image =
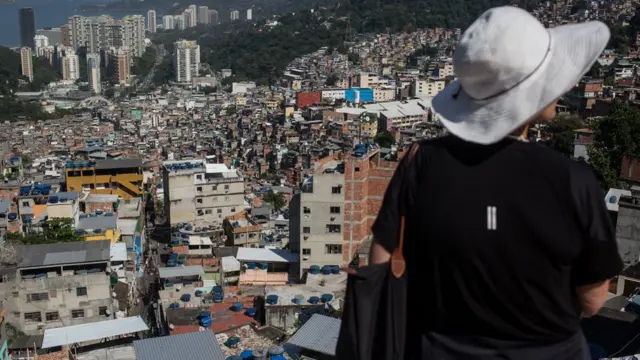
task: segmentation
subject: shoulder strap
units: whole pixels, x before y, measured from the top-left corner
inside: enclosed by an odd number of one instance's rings
[[[392,255],[391,260],[391,270],[394,277],[399,278],[403,275],[406,269],[406,265],[403,251],[405,227],[405,216],[404,212],[401,212],[398,239],[398,245]],[[412,163],[419,148],[419,143],[414,143],[411,147],[407,156],[409,157],[406,162],[407,170],[409,169],[409,165]],[[402,182],[403,187],[401,190],[399,198],[400,204],[400,209],[404,209],[404,205],[406,186],[406,176]]]

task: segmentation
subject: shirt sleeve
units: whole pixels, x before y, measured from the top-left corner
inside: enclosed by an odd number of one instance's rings
[[[571,172],[571,192],[577,208],[577,214],[583,233],[583,247],[574,263],[573,270],[573,280],[576,286],[594,284],[609,279],[619,274],[623,268],[623,263],[619,254],[615,232],[608,209],[605,204],[604,194],[596,178],[587,165],[575,162]]]
[[[407,153],[400,162],[385,192],[382,204],[378,215],[372,227],[372,231],[375,242],[383,246],[388,252],[392,253],[396,248],[398,241],[399,230],[401,214],[400,207],[400,196],[405,194],[407,183],[403,184],[403,179],[407,176],[409,157]],[[411,161],[415,161],[414,157]]]

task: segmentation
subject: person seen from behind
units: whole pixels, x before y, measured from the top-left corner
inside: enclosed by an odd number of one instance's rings
[[[574,161],[549,148],[527,141],[528,125],[534,121],[549,121],[556,116],[556,101],[572,88],[592,66],[608,43],[610,32],[605,24],[595,21],[546,29],[534,16],[517,7],[498,7],[486,11],[464,33],[455,50],[453,65],[457,79],[435,97],[431,105],[450,134],[445,137],[423,141],[410,161],[404,158],[386,193],[379,215],[373,227],[374,240],[370,261],[375,264],[387,262],[396,246],[399,222],[398,204],[401,194],[408,207],[404,245],[408,280],[408,305],[407,358],[445,360],[452,359],[589,360],[589,352],[580,327],[580,317],[596,315],[605,301],[610,279],[619,274],[623,265],[618,252],[615,235],[598,181],[586,164]],[[401,193],[400,179],[406,166],[416,166],[415,176],[405,181],[406,191]]]

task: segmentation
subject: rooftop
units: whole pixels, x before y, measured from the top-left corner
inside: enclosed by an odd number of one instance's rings
[[[234,302],[239,302],[243,303],[243,309],[254,308],[254,299],[251,297],[231,298],[226,299],[221,303],[216,303],[211,305],[194,308],[165,309],[167,322],[172,325],[171,335],[200,331],[199,318],[200,311],[207,311],[211,312],[212,325],[208,329],[216,333],[220,333],[227,332],[252,323],[255,323],[255,319],[245,314],[245,311],[235,312],[230,309]],[[181,293],[175,293],[178,297]]]
[[[76,228],[82,230],[108,229],[113,229],[117,228],[117,217],[113,216],[96,216],[94,217],[90,217],[84,218],[79,220]]]
[[[201,332],[193,332],[168,336],[138,340],[133,343],[137,360],[174,360],[178,359],[201,360],[226,360],[214,334],[209,331],[203,331]]]
[[[42,345],[43,349],[101,339],[144,331],[149,329],[145,322],[139,316],[117,319],[76,325],[50,329],[45,329]]]
[[[287,250],[277,249],[253,248],[246,248],[240,247],[237,252],[236,259],[241,262],[262,262],[283,263],[298,262],[299,258],[298,254],[293,253]]]
[[[21,260],[18,267],[23,268],[80,263],[107,261],[110,259],[110,241],[106,240],[101,240],[97,241],[87,241],[60,243],[33,245],[28,245],[21,248]]]
[[[159,270],[159,274],[160,278],[186,277],[187,276],[198,276],[196,275],[202,276],[204,273],[203,267],[200,265],[195,265],[191,266],[166,267],[161,267]]]
[[[310,350],[327,355],[335,356],[335,354],[341,323],[340,319],[335,318],[319,314],[314,314],[289,340],[287,343],[304,349]]]

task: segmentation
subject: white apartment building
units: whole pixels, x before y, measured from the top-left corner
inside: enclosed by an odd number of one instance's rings
[[[244,203],[244,178],[234,169],[230,169],[224,164],[207,163],[204,159],[184,160],[165,161],[163,165],[164,205],[168,220],[172,225],[184,223],[191,223],[195,226],[210,225],[221,226],[225,217],[235,214],[243,209]]]
[[[391,87],[378,87],[373,89],[374,102],[378,102],[391,101],[395,99],[395,88]]]
[[[246,14],[246,16],[247,20],[252,20],[252,9],[250,8],[251,9],[247,9]]]
[[[232,21],[241,19],[240,18],[240,14],[238,10],[234,10],[230,12],[230,20]]]
[[[307,270],[313,265],[321,266],[328,265],[339,265],[343,263],[342,253],[345,197],[345,174],[335,170],[339,163],[335,161],[331,161],[317,168],[314,174],[303,182],[302,189],[298,199],[292,200],[291,230],[299,232],[300,239],[298,252],[300,257],[300,274]]]
[[[100,62],[100,54],[87,54],[87,76],[89,87],[93,93],[97,94],[101,94],[101,85]]]
[[[77,55],[73,54],[69,54],[62,57],[61,61],[62,75],[63,80],[69,80],[74,81],[80,78],[80,74],[79,59]]]
[[[38,56],[44,56],[44,50],[48,48],[49,44],[49,40],[47,36],[43,35],[37,35],[34,37],[35,51]]]
[[[194,41],[181,40],[174,43],[175,54],[173,63],[176,76],[176,82],[183,83],[191,82],[193,77],[197,77],[200,63],[200,46]]]
[[[175,27],[175,23],[174,18],[176,18],[172,15],[164,15],[162,19],[163,29],[166,30],[173,30]]]
[[[197,6],[195,5],[190,5],[188,8],[188,10],[191,15],[189,23],[189,27],[193,27],[197,25],[198,15]]]
[[[135,57],[141,56],[145,50],[145,21],[144,16],[140,15],[125,16],[122,20],[116,20],[112,17],[107,15],[103,15],[96,17],[84,17],[75,15],[69,18],[70,42],[73,49],[76,50],[80,47],[86,47],[88,53],[99,53],[101,49],[117,48],[123,46],[127,46],[131,48]]]
[[[95,322],[108,319],[113,313],[113,303],[110,286],[110,277],[104,274],[110,270],[110,240],[59,243],[24,246],[17,264],[7,268],[0,283],[0,295],[4,299],[3,306],[7,312],[6,319],[27,335],[42,335],[45,329]]]
[[[187,14],[182,14],[180,15],[175,15],[174,18],[174,24],[175,24],[174,28],[176,28],[179,30],[185,30],[188,26],[187,16],[184,16]]]
[[[414,80],[411,85],[411,96],[416,97],[433,97],[443,90],[445,86],[445,80]]]
[[[155,33],[156,31],[157,24],[156,23],[157,15],[155,10],[152,9],[148,11],[147,16],[148,32],[151,33]]]
[[[33,62],[32,55],[33,57],[32,50],[28,47],[22,47],[20,50],[21,65],[21,69],[22,75],[28,78],[30,82],[33,81],[34,74],[33,73]]]
[[[199,24],[209,24],[210,22],[209,11],[208,6],[199,6],[198,9],[198,19],[197,19]]]

